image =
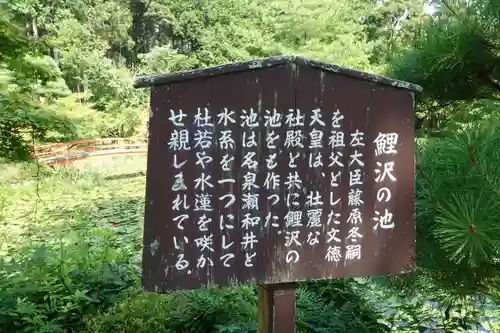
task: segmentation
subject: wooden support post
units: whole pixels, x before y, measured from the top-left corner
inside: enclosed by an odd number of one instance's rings
[[[259,305],[259,328],[258,333],[295,333],[296,309],[296,283],[288,283],[284,284],[258,285]]]

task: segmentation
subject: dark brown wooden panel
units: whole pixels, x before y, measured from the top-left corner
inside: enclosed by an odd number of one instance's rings
[[[152,87],[143,260],[145,289],[152,291],[191,289],[210,284],[255,283],[268,284],[337,277],[396,273],[413,268],[415,233],[413,217],[413,93],[406,90],[309,66],[293,63],[202,77]],[[383,172],[384,166],[392,168],[390,176]],[[391,220],[381,225],[382,218],[391,216]],[[376,178],[383,174],[385,179],[379,182]]]

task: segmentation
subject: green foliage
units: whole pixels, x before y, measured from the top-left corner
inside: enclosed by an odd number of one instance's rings
[[[141,102],[139,94],[136,94],[132,86],[133,81],[129,71],[124,68],[117,68],[110,59],[105,59],[99,51],[82,53],[78,52],[62,52],[63,57],[61,63],[67,81],[75,85],[74,89],[79,92],[87,92],[86,101],[92,105],[97,111],[105,111],[122,107],[137,107]]]
[[[424,86],[424,93],[417,95],[417,103],[419,121],[417,125],[429,134],[456,128],[455,120],[459,121],[459,128],[463,125],[465,117],[473,123],[476,119],[495,115],[497,109],[493,105],[498,102],[500,90],[499,47],[500,34],[496,26],[500,16],[500,2],[493,0],[441,0],[435,2],[436,12],[428,23],[423,26],[415,37],[408,45],[405,52],[398,53],[391,61],[389,75]]]
[[[423,86],[428,95],[437,99],[442,103],[457,100],[471,100],[477,98],[491,96],[492,92],[489,74],[489,68],[493,68],[498,59],[494,45],[489,45],[488,38],[477,33],[480,28],[476,22],[460,22],[453,18],[444,18],[429,26],[425,32],[425,37],[414,41],[413,51],[404,54],[395,65],[396,69],[393,75],[400,78],[409,79]]]
[[[87,324],[87,331],[96,333],[105,332],[141,332],[224,333],[250,333],[257,332],[257,298],[255,287],[224,288],[226,289],[213,288],[174,293],[166,295],[142,294],[132,297],[99,316],[88,319]],[[297,332],[301,333],[312,332],[318,333],[327,332],[331,333],[351,331],[356,332],[384,332],[387,327],[377,322],[377,316],[373,309],[367,306],[363,307],[363,300],[355,295],[349,285],[341,280],[336,282],[323,283],[324,290],[330,290],[335,300],[324,294],[317,294],[320,287],[311,285],[307,283],[297,290]],[[364,316],[371,317],[367,322]]]
[[[358,19],[366,8],[356,3],[348,3],[340,1],[326,2],[319,0],[311,0],[299,2],[279,1],[209,0],[194,4],[174,1],[167,6],[153,1],[149,8],[148,16],[143,17],[144,23],[157,25],[165,27],[160,33],[148,37],[163,41],[160,45],[146,39],[138,40],[135,46],[142,45],[149,51],[137,55],[144,71],[151,73],[215,65],[234,61],[267,56],[283,53],[292,53],[327,61],[350,67],[365,69],[370,68],[369,55],[373,49],[371,43],[367,42],[363,32],[364,24]]]
[[[473,327],[483,328],[492,326],[480,317],[487,312],[477,301],[477,297],[459,295],[448,289],[443,289],[430,278],[418,270],[416,274],[410,274],[410,276],[399,276],[388,279],[384,278],[367,278],[362,285],[368,291],[366,297],[369,303],[376,306],[384,315],[381,322],[390,327],[391,331],[402,332],[424,332],[428,330],[443,330],[447,332],[462,332]],[[491,302],[491,298],[481,300],[484,304]]]
[[[381,71],[393,57],[392,75],[423,85],[425,92],[417,114],[426,129],[439,129],[441,138],[429,140],[418,155],[417,184],[418,271],[377,284],[371,280],[349,279],[301,284],[297,294],[297,326],[300,333],[342,332],[414,332],[436,327],[450,332],[475,322],[480,313],[472,304],[475,294],[499,299],[498,259],[499,225],[496,216],[500,178],[497,174],[499,131],[481,129],[482,124],[498,120],[498,22],[500,10],[499,1],[487,0],[440,6],[440,12],[428,23],[420,0],[292,1],[204,0],[195,2],[176,0],[85,1],[63,0],[56,4],[46,0],[7,0],[0,15],[0,158],[28,159],[29,144],[85,138],[137,135],[147,116],[148,93],[131,88],[136,73],[168,72],[284,53],[292,53],[370,71]],[[163,295],[141,294],[134,265],[140,262],[144,182],[132,160],[112,160],[104,172],[99,165],[81,169],[79,164],[54,170],[25,164],[22,169],[12,165],[0,168],[0,249],[4,257],[0,269],[0,324],[6,332],[60,332],[67,330],[93,332],[256,332],[256,296],[254,288],[212,289]],[[427,299],[440,300],[439,309],[426,303]]]
[[[387,326],[379,322],[382,318],[382,314],[378,312],[376,306],[373,306],[362,297],[363,290],[358,290],[359,286],[357,282],[351,279],[341,279],[337,280],[329,280],[303,283],[297,294],[297,328],[298,332],[332,333],[339,332],[387,332]]]
[[[401,23],[399,33],[406,36],[420,19],[418,15],[407,18],[401,13],[407,2],[375,11],[376,6],[372,1],[358,0],[353,2],[316,0],[292,1],[205,0],[194,2],[174,0],[164,1],[120,0],[83,2],[72,0],[59,1],[57,6],[46,0],[8,0],[2,9],[1,29],[3,42],[0,48],[0,107],[2,156],[12,159],[27,159],[29,145],[47,141],[116,136],[132,136],[143,130],[143,120],[147,115],[147,92],[132,89],[132,83],[137,72],[146,73],[168,72],[284,53],[293,53],[364,70],[383,68],[383,61],[376,59],[387,39],[383,31],[395,17]],[[84,124],[79,109],[90,116],[92,122]],[[400,45],[403,39],[399,39],[393,43]],[[412,12],[418,6],[411,4]]]
[[[376,5],[368,11],[364,19],[365,24],[364,29],[367,35],[367,39],[375,44],[372,56],[371,61],[385,65],[387,61],[392,59],[394,55],[399,53],[407,48],[416,34],[418,34],[424,24],[428,22],[430,18],[425,12],[425,1],[417,0],[395,0],[391,1],[377,1]]]
[[[497,126],[481,126],[470,129],[449,137],[445,137],[428,145],[417,159],[416,205],[418,262],[420,268],[438,281],[454,289],[456,293],[464,295],[479,291],[487,291],[488,285],[498,274],[498,268],[500,236],[500,223],[495,212],[500,208],[500,176],[498,172],[500,136]]]
[[[168,325],[172,332],[198,332],[202,333],[217,332],[236,332],[236,327],[238,332],[246,333],[255,332],[256,330],[255,320],[257,316],[257,300],[255,291],[253,287],[241,287],[233,289],[227,289],[227,290],[216,288],[198,291],[183,292],[178,295],[176,301],[171,305],[176,305],[176,310],[172,311],[170,317],[170,322]]]
[[[46,141],[56,141],[60,142],[75,138],[84,139],[115,137],[132,137],[138,134],[145,122],[144,114],[147,114],[143,108],[126,107],[118,108],[110,108],[105,112],[100,112],[89,106],[89,104],[83,104],[77,100],[82,97],[78,94],[74,94],[66,98],[60,99],[51,106],[56,114],[59,114],[68,118],[76,129],[71,137],[61,135],[58,133],[54,133],[47,138]]]
[[[32,140],[44,139],[48,131],[56,131],[64,133],[71,133],[73,128],[67,119],[58,116],[48,110],[42,101],[43,97],[49,100],[66,92],[53,90],[60,82],[59,72],[51,59],[36,57],[35,46],[25,35],[23,29],[15,22],[7,10],[2,6],[0,13],[0,37],[2,44],[0,51],[0,157],[15,160],[30,159],[29,146]]]
[[[424,97],[435,99],[442,104],[448,102],[459,100],[468,101],[479,98],[497,98],[500,86],[497,82],[499,57],[498,44],[500,36],[498,30],[492,22],[497,22],[500,17],[500,2],[493,0],[471,1],[467,3],[461,0],[454,2],[453,6],[444,1],[445,5],[441,7],[441,15],[428,25],[416,39],[412,41],[409,51],[404,53],[394,61],[392,75],[420,84],[425,87]]]
[[[10,286],[4,289],[11,296],[3,298],[7,307],[18,300],[29,300],[29,306],[37,310],[22,322],[10,314],[2,312],[3,319],[18,330],[44,327],[71,327],[76,330],[84,323],[86,332],[170,332],[255,332],[257,313],[255,288],[251,287],[228,289],[210,289],[162,295],[141,294],[137,280],[131,277],[140,261],[142,242],[142,222],[144,203],[144,175],[133,175],[139,170],[145,170],[145,158],[129,158],[121,157],[102,162],[80,163],[62,168],[41,170],[37,187],[36,169],[28,166],[21,169],[12,165],[1,170],[0,213],[0,231],[2,248],[5,259],[16,258],[15,262],[8,262],[0,267],[0,283]],[[297,326],[300,333],[345,331],[366,332],[382,332],[385,326],[378,324],[380,314],[375,311],[377,305],[371,305],[363,299],[364,287],[352,279],[334,281],[305,283],[300,286],[297,296]],[[31,261],[38,247],[44,249],[40,261]],[[85,294],[91,301],[84,297],[75,299],[75,290],[90,290]],[[44,299],[46,294],[53,295],[53,304]],[[70,286],[72,293],[61,283],[62,279]],[[44,199],[28,200],[38,196]],[[27,241],[33,245],[24,248]],[[100,299],[91,298],[97,293]],[[31,281],[41,281],[34,286]],[[105,309],[113,302],[111,310]],[[25,266],[20,270],[18,262]],[[64,268],[61,276],[61,264]]]
[[[19,168],[5,168],[5,177],[0,177],[0,193],[5,194],[5,204],[2,208],[2,220],[0,220],[0,251],[31,242],[44,242],[56,235],[74,230],[77,235],[80,228],[86,229],[96,227],[101,231],[106,230],[115,236],[109,246],[123,247],[135,253],[141,252],[142,244],[141,226],[143,219],[145,174],[134,175],[139,170],[145,170],[145,157],[136,158],[124,157],[105,161],[95,160],[93,164],[79,163],[56,169],[32,166],[19,170]],[[124,224],[119,230],[113,229],[113,224]],[[136,177],[122,180],[119,176],[131,175]]]
[[[116,302],[121,292],[134,284],[136,271],[123,254],[108,247],[102,247],[106,239],[96,243],[95,238],[101,236],[94,230],[79,235],[72,241],[62,238],[58,248],[56,244],[30,246],[9,252],[0,263],[0,329],[6,332],[64,332],[67,328],[75,329],[83,326],[82,317],[99,309],[105,308]],[[84,237],[94,237],[93,241],[84,241]]]
[[[95,169],[64,168],[59,170],[41,169],[28,165],[22,168],[11,166],[0,169],[0,229],[1,233],[0,250],[0,331],[11,332],[61,332],[68,329],[75,331],[84,327],[84,317],[118,303],[125,291],[137,288],[139,271],[138,258],[140,251],[140,222],[143,204],[140,200],[134,206],[130,185],[138,192],[137,196],[142,199],[141,181],[124,186],[117,181],[111,181],[106,185],[101,182],[115,172],[126,173],[127,166],[123,159],[116,163],[115,169],[107,173],[97,173]],[[82,202],[73,200],[78,194]],[[119,227],[113,227],[114,223],[124,225]],[[129,226],[128,221],[135,221]]]

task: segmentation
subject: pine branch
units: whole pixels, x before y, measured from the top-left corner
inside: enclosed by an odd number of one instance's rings
[[[456,17],[459,18],[459,16],[447,0],[441,0],[441,2],[448,10],[449,11]]]
[[[488,186],[489,186],[491,191],[499,197],[500,197],[500,189],[496,188],[489,178],[484,173],[479,166],[476,160],[476,154],[474,149],[470,144],[467,149],[468,149],[468,152],[469,160],[474,167],[478,173],[483,179]]]

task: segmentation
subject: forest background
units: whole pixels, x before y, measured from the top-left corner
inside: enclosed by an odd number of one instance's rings
[[[490,0],[445,0],[429,2],[421,0],[105,0],[5,0],[0,3],[0,223],[0,330],[6,332],[182,332],[205,333],[256,332],[257,307],[254,287],[205,290],[159,295],[140,292],[140,260],[144,191],[145,158],[123,158],[50,169],[29,160],[29,146],[42,143],[109,137],[147,137],[148,91],[133,89],[132,84],[138,75],[169,72],[287,53],[299,55],[377,74],[383,74],[422,85],[425,91],[418,96],[416,110],[417,125],[416,200],[418,269],[414,273],[390,278],[344,279],[301,284],[298,293],[298,333],[349,332],[500,332],[497,306],[500,296],[500,167],[499,95],[500,87],[500,1]]]

